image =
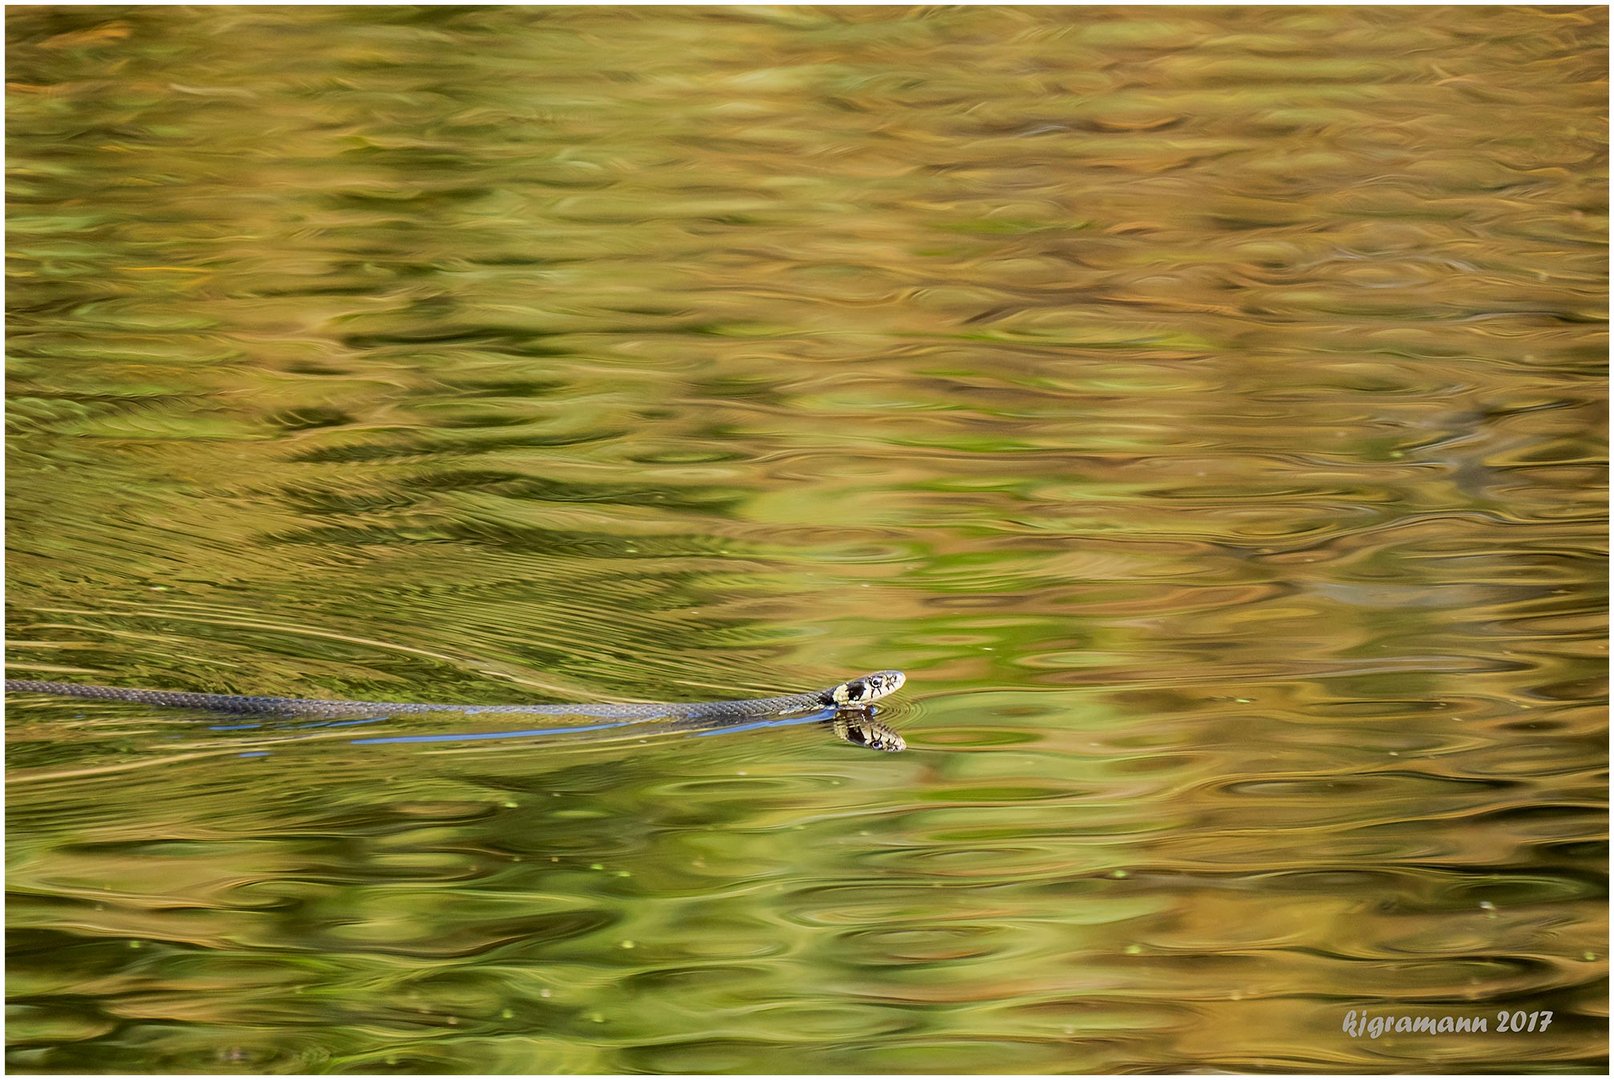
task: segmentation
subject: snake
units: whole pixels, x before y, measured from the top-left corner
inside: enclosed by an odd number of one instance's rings
[[[53,681],[5,680],[6,693],[34,693],[123,702],[161,707],[261,716],[345,717],[359,715],[394,715],[429,713],[542,715],[598,718],[626,722],[657,719],[721,726],[834,709],[834,733],[848,743],[884,751],[902,751],[907,745],[899,734],[871,719],[871,703],[898,691],[907,679],[902,671],[884,670],[849,679],[827,689],[759,698],[699,702],[482,705],[297,698],[155,690]]]

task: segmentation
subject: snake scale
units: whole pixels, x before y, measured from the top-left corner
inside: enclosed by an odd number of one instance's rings
[[[762,698],[700,702],[646,703],[470,705],[463,704],[329,700],[152,690],[49,681],[5,680],[7,693],[37,693],[133,703],[161,707],[264,716],[303,716],[332,717],[432,713],[570,716],[625,721],[658,719],[726,725],[835,709],[835,733],[845,741],[878,750],[897,751],[906,748],[901,736],[869,718],[868,705],[899,690],[906,680],[901,671],[885,670],[854,678],[827,689]]]

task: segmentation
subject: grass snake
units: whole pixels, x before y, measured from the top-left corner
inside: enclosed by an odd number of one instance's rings
[[[877,750],[900,751],[906,747],[900,735],[870,718],[868,705],[899,690],[906,680],[902,671],[886,670],[860,676],[824,690],[761,698],[702,702],[645,703],[473,705],[464,704],[329,700],[152,690],[50,681],[5,680],[7,693],[37,693],[133,703],[162,707],[265,716],[304,716],[333,717],[433,713],[480,714],[512,714],[589,717],[623,721],[663,719],[720,726],[835,709],[834,732],[845,741]]]

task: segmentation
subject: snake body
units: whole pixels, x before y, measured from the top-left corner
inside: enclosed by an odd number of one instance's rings
[[[506,714],[587,717],[624,721],[666,719],[719,724],[739,723],[835,708],[840,715],[835,729],[842,739],[876,749],[902,750],[901,737],[864,716],[855,716],[871,703],[898,690],[906,681],[902,671],[885,670],[861,676],[822,690],[761,698],[699,702],[582,704],[526,704],[484,705],[313,699],[185,692],[33,680],[5,680],[7,693],[38,693],[123,702],[161,707],[264,716],[302,716],[333,717],[432,713]]]

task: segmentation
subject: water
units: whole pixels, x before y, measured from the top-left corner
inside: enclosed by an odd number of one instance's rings
[[[14,1071],[411,1072],[1097,1072],[1110,1070],[1597,1071],[1606,1061],[1606,738],[1602,707],[1606,14],[1600,9],[185,9],[29,8],[9,12],[11,230],[8,624],[12,675],[224,692],[485,702],[715,699],[820,687],[874,667],[904,668],[911,682],[883,716],[913,747],[893,756],[846,747],[815,722],[739,732],[379,742],[446,730],[419,718],[341,727],[259,726],[112,704],[17,698],[8,712],[9,1064]],[[1348,1012],[1489,1018],[1486,1033],[1350,1035]],[[1553,1014],[1546,1031],[1498,1032],[1511,1011]],[[446,733],[514,730],[479,718]]]

